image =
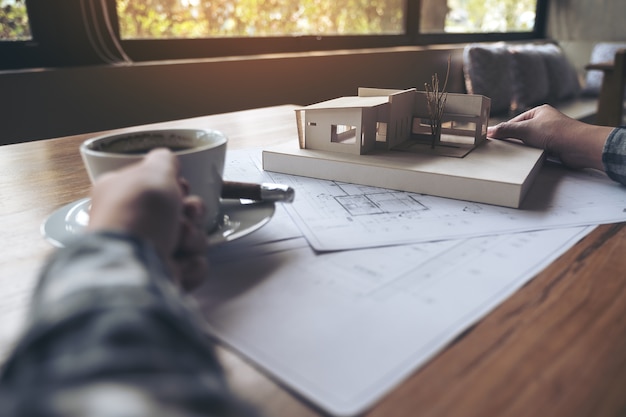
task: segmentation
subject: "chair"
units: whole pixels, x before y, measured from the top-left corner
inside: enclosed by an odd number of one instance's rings
[[[614,62],[606,62],[590,64],[585,67],[588,70],[599,70],[603,72],[602,83],[598,98],[598,108],[595,123],[599,125],[610,126],[623,126],[624,92],[626,85],[626,49],[620,49],[615,54]]]

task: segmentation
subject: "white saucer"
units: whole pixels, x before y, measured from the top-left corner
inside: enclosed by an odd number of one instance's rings
[[[217,228],[207,235],[209,246],[213,246],[243,237],[259,229],[271,219],[275,210],[274,202],[254,202],[247,200],[223,200],[221,206],[220,221]],[[83,232],[88,222],[90,199],[85,198],[61,207],[49,216],[41,226],[41,232],[45,239],[55,246],[63,247],[70,241]]]

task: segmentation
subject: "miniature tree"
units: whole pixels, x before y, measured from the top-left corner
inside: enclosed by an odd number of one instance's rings
[[[443,88],[439,90],[439,80],[438,73],[435,73],[431,78],[431,84],[425,83],[425,89],[427,100],[427,104],[429,115],[429,121],[432,135],[431,148],[434,148],[436,143],[440,142],[444,111],[447,98],[447,94],[446,90],[450,69],[451,57],[448,57],[447,70]]]

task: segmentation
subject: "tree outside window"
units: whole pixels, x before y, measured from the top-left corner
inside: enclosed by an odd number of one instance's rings
[[[15,41],[24,40],[28,40],[32,39],[25,1],[25,0],[0,0],[0,40],[10,40]]]
[[[407,0],[251,0],[232,1],[200,0],[116,0],[121,37],[125,39],[181,38],[301,36],[311,35],[330,36],[353,35],[397,35],[405,33]],[[420,33],[462,33],[527,32],[534,29],[537,0],[422,0],[420,14]]]
[[[491,33],[524,32],[532,31],[535,24],[537,0],[422,0],[420,26],[420,32],[425,33]]]
[[[227,1],[189,0],[117,0],[117,8],[121,37],[125,39],[234,37],[263,37],[313,35],[370,35],[403,34],[405,30],[405,0],[307,0],[303,1],[285,0],[260,1],[256,0]]]

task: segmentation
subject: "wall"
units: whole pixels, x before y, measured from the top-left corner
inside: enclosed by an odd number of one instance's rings
[[[147,123],[281,104],[297,104],[304,105],[344,95],[355,95],[359,86],[394,88],[422,87],[436,71],[442,78],[445,74],[448,56],[454,56],[449,91],[459,92],[464,90],[462,74],[462,46],[435,48],[397,48],[361,51],[338,51],[326,53],[288,54],[178,62],[145,63],[111,67],[106,66],[18,71],[0,73],[0,91],[4,98],[0,102],[0,144],[33,140],[109,129]]]
[[[626,41],[626,1],[622,0],[549,0],[547,35],[552,38],[561,41]]]
[[[626,1],[622,0],[549,0],[546,34],[549,38],[556,39],[566,52],[567,56],[578,71],[581,78],[586,75],[585,66],[589,63],[592,50],[596,42],[626,42]]]

